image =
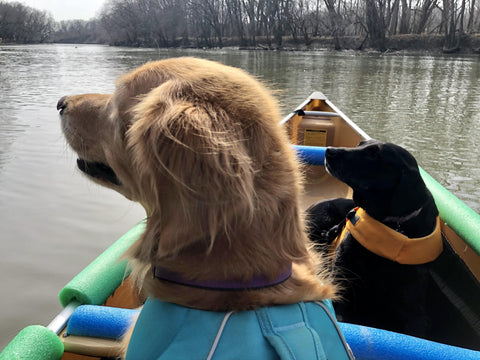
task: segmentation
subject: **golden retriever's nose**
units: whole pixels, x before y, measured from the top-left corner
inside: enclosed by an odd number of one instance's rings
[[[62,99],[61,97],[57,103],[57,110],[60,110],[60,114],[62,114],[64,109],[66,108],[66,104],[65,102],[67,98],[67,96],[63,96]]]

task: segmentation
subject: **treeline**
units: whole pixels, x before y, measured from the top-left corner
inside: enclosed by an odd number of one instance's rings
[[[367,46],[381,50],[385,50],[387,38],[395,35],[418,34],[441,35],[444,40],[444,49],[456,49],[464,35],[480,31],[480,12],[476,0],[108,0],[105,5],[100,17],[100,21],[110,38],[113,44],[136,46],[157,46],[162,47],[188,45],[199,47],[224,46],[226,41],[234,39],[236,44],[255,47],[261,43],[268,46],[282,46],[285,39],[292,39],[293,43],[309,45],[316,37],[333,37],[335,49],[343,49],[346,41],[352,37],[360,38],[359,48]]]
[[[453,51],[459,47],[460,41],[469,35],[480,32],[480,9],[477,0],[107,0],[99,16],[91,21],[67,21],[55,23],[49,14],[17,3],[0,2],[0,36],[6,42],[38,42],[107,43],[115,45],[150,47],[221,47],[231,45],[238,45],[246,47],[283,47],[285,43],[308,46],[319,39],[331,38],[333,46],[338,49],[354,47],[360,49],[368,47],[385,51],[388,39],[400,35],[420,35],[424,37],[441,38],[444,49]]]
[[[19,2],[10,2],[0,1],[0,42],[7,43],[26,44],[50,42],[69,43],[108,43],[110,40],[99,19],[94,19],[89,21],[81,20],[72,20],[56,22],[51,14],[46,11],[42,11],[25,5]]]
[[[24,5],[20,3],[0,2],[0,38],[3,42],[12,43],[40,43],[46,41],[52,33],[55,26],[55,22],[53,18],[48,12],[35,9]]]
[[[71,20],[56,22],[54,30],[48,39],[49,42],[58,43],[73,43],[80,44],[84,43],[93,44],[106,44],[110,42],[110,39],[101,23],[98,19],[88,20],[90,21],[80,20]]]

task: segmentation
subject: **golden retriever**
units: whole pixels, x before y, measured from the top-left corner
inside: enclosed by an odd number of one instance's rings
[[[211,61],[193,58],[174,58],[149,63],[120,78],[113,94],[90,94],[62,97],[58,103],[63,131],[68,143],[79,156],[78,167],[96,182],[119,192],[129,199],[138,202],[145,208],[147,216],[145,234],[127,251],[132,265],[132,276],[147,295],[187,307],[218,311],[247,310],[269,305],[321,300],[335,296],[335,287],[323,267],[322,260],[312,250],[306,234],[298,199],[302,191],[302,178],[300,170],[286,135],[279,124],[280,115],[277,103],[269,90],[260,82],[242,70]],[[195,284],[246,284],[228,290]],[[161,269],[161,273],[174,275],[175,281],[152,276],[153,269]],[[255,286],[259,282],[251,279],[262,279],[262,286]]]

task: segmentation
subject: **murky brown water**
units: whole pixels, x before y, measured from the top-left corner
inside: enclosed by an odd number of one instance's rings
[[[75,169],[75,157],[63,139],[55,106],[61,95],[89,92],[111,92],[117,76],[150,60],[183,55],[205,57],[243,68],[265,80],[273,87],[281,90],[282,110],[286,114],[315,90],[323,91],[338,107],[355,121],[372,137],[395,142],[411,150],[423,168],[475,210],[480,212],[480,178],[478,141],[480,134],[480,63],[478,57],[387,56],[319,52],[297,53],[275,52],[252,52],[231,50],[209,51],[190,51],[115,48],[99,46],[41,45],[37,46],[0,46],[0,286],[0,349],[22,328],[35,323],[46,325],[59,310],[57,295],[62,286],[101,252],[144,216],[143,210],[115,193],[92,184]]]

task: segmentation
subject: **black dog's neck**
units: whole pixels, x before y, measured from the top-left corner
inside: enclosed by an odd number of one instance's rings
[[[438,215],[438,211],[432,200],[426,202],[423,206],[405,215],[396,217],[390,216],[386,217],[383,219],[379,219],[383,224],[404,235],[410,238],[418,238],[426,236],[430,234],[434,231],[436,224],[436,219]]]

